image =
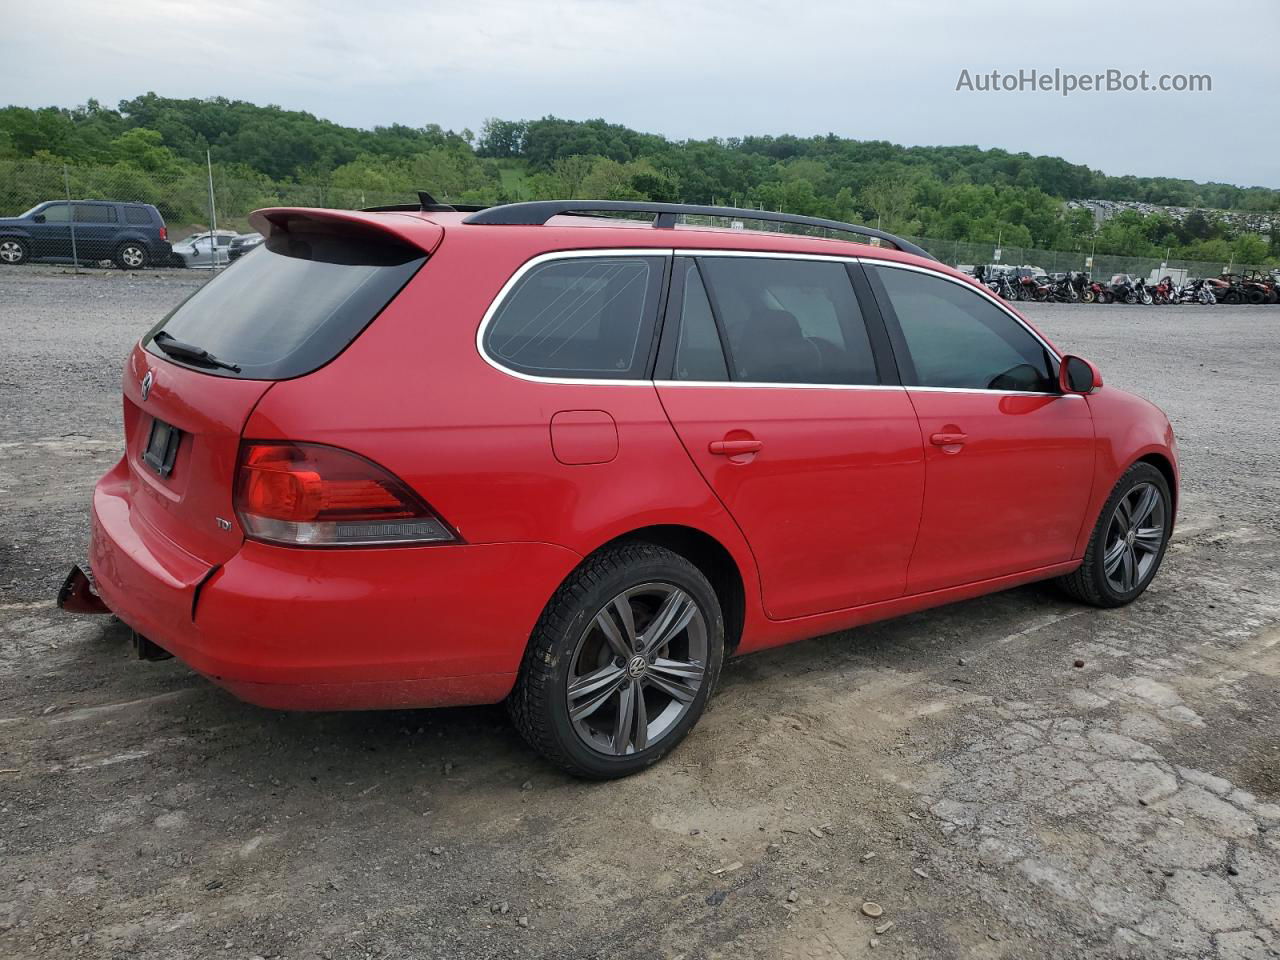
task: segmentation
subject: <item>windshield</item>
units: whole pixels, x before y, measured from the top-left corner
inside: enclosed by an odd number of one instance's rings
[[[282,232],[268,238],[253,257],[243,258],[197,291],[147,334],[143,343],[152,354],[164,355],[152,341],[161,329],[176,340],[199,348],[240,370],[195,368],[207,373],[251,379],[285,379],[309,373],[333,359],[381,312],[426,260],[423,252],[389,240],[350,237],[328,233]]]

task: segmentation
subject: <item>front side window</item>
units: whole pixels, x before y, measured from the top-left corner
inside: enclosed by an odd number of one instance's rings
[[[867,268],[878,278],[896,316],[902,342],[897,344],[899,354],[905,350],[910,363],[900,363],[905,383],[918,386],[1044,392],[1055,392],[1055,362],[1044,345],[1014,318],[979,293],[953,281],[912,270],[880,266]]]
[[[65,223],[70,221],[70,211],[68,205],[63,203],[49,205],[43,209],[38,211],[38,214],[43,216],[46,223]]]
[[[624,257],[573,257],[548,261],[531,268],[518,281],[493,315],[482,340],[488,356],[510,369],[535,376],[592,379],[643,379],[648,363],[665,262],[663,257],[628,256]]]
[[[76,203],[74,207],[74,220],[78,223],[111,223],[118,222],[115,207],[97,204],[84,204]]]
[[[767,383],[842,384],[876,384],[878,379],[870,342],[846,268],[841,262],[759,257],[699,257],[699,267],[726,340],[734,380]]]

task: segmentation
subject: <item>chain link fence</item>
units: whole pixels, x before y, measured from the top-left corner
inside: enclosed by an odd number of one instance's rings
[[[413,201],[412,193],[333,186],[324,182],[281,182],[212,164],[208,169],[148,170],[130,166],[78,166],[34,160],[0,160],[0,217],[17,217],[49,201],[71,202],[64,225],[46,225],[27,241],[29,259],[87,263],[112,260],[117,252],[109,239],[113,225],[89,218],[104,215],[75,205],[76,200],[102,200],[153,205],[164,219],[169,243],[185,248],[185,242],[203,237],[213,251],[209,264],[186,263],[179,256],[148,258],[152,266],[219,265],[216,244],[226,245],[232,235],[251,230],[247,216],[255,209],[272,206],[326,207],[348,209]],[[1266,270],[1261,265],[1132,257],[1039,249],[922,237],[908,237],[944,262],[961,267],[995,263],[1039,267],[1049,273],[1084,271],[1099,279],[1122,273],[1143,277],[1185,270],[1184,278]],[[0,236],[0,259],[7,256]],[[104,246],[97,237],[109,237]],[[208,236],[216,228],[218,236]]]

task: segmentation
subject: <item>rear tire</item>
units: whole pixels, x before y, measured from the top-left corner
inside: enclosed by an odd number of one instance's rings
[[[1172,501],[1168,485],[1162,473],[1149,463],[1139,462],[1130,467],[1118,482],[1103,508],[1093,531],[1081,567],[1057,580],[1067,594],[1079,601],[1096,607],[1109,608],[1127,605],[1143,593],[1158,571],[1166,551],[1172,528]]]
[[[146,248],[140,244],[132,242],[127,242],[117,247],[113,260],[120,269],[129,270],[141,269],[147,266],[150,258]]]
[[[30,257],[30,250],[25,241],[17,238],[5,238],[0,240],[0,265],[19,265],[28,261]]]
[[[1096,299],[1096,293],[1091,289],[1086,289],[1081,295],[1081,300],[1085,303],[1094,303]]]
[[[575,775],[592,779],[613,779],[636,773],[661,759],[683,739],[702,714],[719,675],[724,656],[724,619],[714,590],[700,570],[682,556],[650,543],[632,542],[606,548],[588,558],[555,592],[533,630],[515,687],[507,702],[511,718],[525,740],[546,758]]]

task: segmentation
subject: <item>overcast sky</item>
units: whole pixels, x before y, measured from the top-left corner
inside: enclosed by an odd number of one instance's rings
[[[1280,187],[1280,7],[1275,0],[1219,0],[1211,4],[1078,0],[1070,4],[999,0],[875,0],[559,0],[362,0],[0,0],[0,101],[29,106],[80,104],[92,97],[108,105],[150,90],[171,97],[223,96],[305,110],[343,124],[367,127],[395,122],[478,130],[484,118],[598,117],[675,138],[791,133],[828,133],[909,144],[972,144],[1060,156],[1114,174],[1161,175]],[[957,93],[959,75],[1032,69],[1090,74],[1108,70],[1211,75],[1212,93]]]

